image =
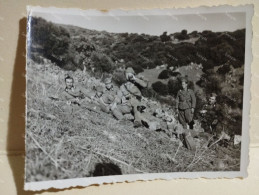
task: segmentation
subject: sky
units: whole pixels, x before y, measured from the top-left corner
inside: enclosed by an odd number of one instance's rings
[[[201,13],[197,12],[189,14],[182,14],[178,12],[177,14],[161,13],[158,15],[151,15],[135,14],[127,15],[127,14],[118,16],[111,14],[103,13],[105,14],[99,14],[94,16],[90,14],[90,16],[81,12],[75,13],[63,12],[55,13],[48,13],[45,9],[44,12],[36,11],[32,12],[33,16],[41,17],[47,20],[55,23],[72,25],[94,30],[102,31],[103,30],[110,32],[119,33],[127,32],[130,33],[141,33],[153,35],[160,35],[164,32],[167,31],[168,34],[177,32],[181,32],[185,28],[188,32],[196,31],[200,32],[206,30],[210,30],[214,32],[231,31],[236,31],[234,30],[245,28],[246,24],[246,17],[245,12],[237,12],[205,13]]]

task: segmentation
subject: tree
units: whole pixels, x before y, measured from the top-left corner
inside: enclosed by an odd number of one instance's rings
[[[91,56],[91,59],[97,72],[105,72],[109,73],[113,72],[114,68],[112,60],[105,54],[100,53],[96,52],[93,52]]]
[[[171,40],[171,37],[167,35],[167,32],[164,32],[161,36],[160,34],[160,38],[162,42],[166,42]]]
[[[70,36],[67,30],[62,27],[56,25],[41,18],[30,17],[31,23],[31,32],[30,30],[31,36],[31,42],[29,42],[32,46],[33,48],[36,44],[37,45],[41,47],[43,51],[42,51],[44,56],[56,62],[60,65],[64,64],[64,58],[68,53],[69,47],[71,42],[70,41]]]
[[[164,70],[158,75],[158,79],[168,79],[170,77],[170,73],[169,70]]]
[[[181,81],[180,78],[178,78],[174,80],[172,79],[171,78],[168,82],[168,93],[173,96],[176,97],[176,96],[178,92],[182,87]]]
[[[186,31],[185,29],[181,31],[181,34],[185,36],[187,35],[187,29]]]

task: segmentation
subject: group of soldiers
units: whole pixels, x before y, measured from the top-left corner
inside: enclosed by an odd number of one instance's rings
[[[141,90],[148,87],[148,82],[142,75],[137,75],[131,67],[128,67],[125,71],[126,82],[119,87],[113,85],[112,79],[109,77],[105,79],[103,85],[94,86],[92,89],[76,86],[74,84],[74,79],[70,76],[65,76],[65,82],[66,86],[64,90],[60,95],[60,99],[67,103],[64,107],[67,112],[72,110],[74,105],[80,106],[85,103],[89,105],[90,104],[104,112],[113,115],[114,118],[120,121],[127,120],[131,120],[135,128],[143,126],[151,130],[161,130],[166,132],[171,137],[181,140],[187,148],[191,150],[195,148],[195,144],[193,137],[204,136],[199,132],[193,131],[194,123],[193,117],[196,105],[196,98],[193,90],[188,88],[188,80],[185,78],[182,79],[182,88],[178,93],[176,99],[176,113],[170,108],[162,109],[161,104],[148,99],[142,96]],[[214,135],[216,135],[219,130],[222,135],[222,127],[220,127],[220,111],[217,106],[216,101],[216,94],[212,94],[207,105],[206,103],[200,113],[203,118],[206,114],[208,120],[202,122],[205,132]],[[174,117],[178,114],[178,120]],[[223,139],[228,138],[226,135]]]

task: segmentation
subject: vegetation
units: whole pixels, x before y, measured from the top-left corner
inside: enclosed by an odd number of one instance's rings
[[[178,33],[169,34],[165,32],[160,36],[153,36],[145,34],[127,33],[110,33],[103,31],[95,31],[72,26],[54,24],[39,18],[30,18],[31,22],[30,30],[31,38],[28,42],[28,56],[32,62],[28,64],[27,101],[28,108],[27,113],[27,143],[26,148],[27,154],[26,173],[30,181],[92,176],[106,163],[114,165],[114,170],[122,174],[150,172],[197,171],[218,171],[223,169],[216,166],[215,150],[209,148],[205,149],[206,142],[198,139],[199,147],[194,154],[184,148],[161,132],[151,132],[145,128],[135,129],[132,124],[122,124],[105,113],[76,108],[71,115],[61,111],[59,104],[49,98],[50,94],[58,94],[62,87],[64,81],[62,76],[69,71],[73,73],[81,85],[86,85],[86,79],[92,77],[101,78],[105,74],[113,75],[113,81],[117,87],[125,82],[124,67],[132,67],[136,73],[142,73],[150,68],[160,74],[150,83],[151,87],[142,91],[143,96],[174,106],[176,93],[181,89],[181,77],[187,76],[190,81],[189,87],[196,92],[197,104],[195,115],[201,110],[210,93],[217,93],[217,100],[221,106],[224,122],[230,135],[241,134],[245,43],[245,29],[229,32],[196,31],[189,33],[185,30]],[[217,152],[221,151],[226,165],[223,170],[239,170],[240,148],[231,147],[226,149],[219,147]],[[190,74],[185,74],[188,67]],[[42,71],[48,72],[43,76]],[[200,118],[196,117],[197,124]],[[41,174],[39,179],[37,174]]]

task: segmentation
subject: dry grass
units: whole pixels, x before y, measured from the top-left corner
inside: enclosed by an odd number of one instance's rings
[[[92,111],[83,107],[91,107],[88,105],[80,106],[74,106],[72,114],[62,111],[62,107],[66,103],[50,100],[49,96],[57,96],[60,91],[63,87],[63,76],[66,72],[53,65],[39,65],[32,62],[27,65],[27,108],[26,141],[26,182],[36,181],[86,177],[93,176],[97,163],[111,163],[118,166],[123,174],[146,173],[193,171],[216,171],[223,170],[230,171],[239,169],[239,149],[232,148],[222,152],[223,148],[206,148],[207,143],[203,140],[196,139],[197,145],[196,151],[190,151],[181,146],[180,142],[169,137],[163,132],[150,131],[146,128],[134,128],[130,121],[117,121],[110,115],[97,110]],[[70,73],[76,75],[81,84],[85,82],[87,76],[82,72]],[[220,166],[216,163],[220,156],[220,162],[224,162],[224,167]]]

